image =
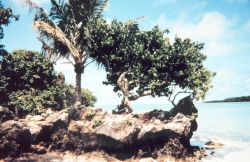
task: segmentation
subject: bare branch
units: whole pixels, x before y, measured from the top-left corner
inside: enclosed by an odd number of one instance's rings
[[[149,91],[147,91],[142,94],[131,97],[130,98],[131,101],[134,101],[141,97],[149,96],[153,94],[152,93],[149,89]]]
[[[170,102],[175,106],[176,106],[175,102],[174,102],[177,96],[178,95],[184,93],[189,93],[189,94],[193,92],[186,91],[189,89],[186,89],[186,90],[178,92],[179,93],[176,93],[172,101],[171,99]]]

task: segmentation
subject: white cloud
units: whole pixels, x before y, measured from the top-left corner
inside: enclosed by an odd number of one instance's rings
[[[216,39],[223,35],[226,31],[230,23],[228,22],[224,16],[217,12],[208,12],[203,15],[201,19],[198,23],[194,23],[186,22],[186,18],[182,16],[181,16],[176,20],[175,21],[167,20],[165,16],[161,15],[158,19],[157,24],[158,24],[162,27],[164,27],[171,26],[169,27],[173,29],[172,33],[175,33],[183,37],[191,37],[198,40],[211,39]]]
[[[189,22],[185,16],[181,15],[175,20],[168,20],[164,15],[160,15],[157,21],[157,23],[160,27],[165,28],[169,27],[171,34],[172,39],[175,34],[183,38],[191,38],[192,40],[201,42],[205,43],[205,48],[204,53],[210,56],[215,55],[222,55],[231,54],[241,47],[243,46],[234,38],[238,34],[238,30],[234,30],[234,26],[238,23],[233,19],[227,19],[225,16],[218,12],[207,12],[199,17],[199,21],[195,22]]]
[[[250,75],[248,74],[244,74],[230,68],[224,68],[218,70],[216,75],[213,80],[213,84],[214,86],[208,93],[206,100],[215,100],[222,99],[230,97],[235,97],[240,96],[249,95],[250,87]]]

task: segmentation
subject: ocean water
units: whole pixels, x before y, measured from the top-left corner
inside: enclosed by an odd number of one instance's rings
[[[250,102],[242,102],[238,103],[199,103],[195,104],[198,110],[198,116],[197,120],[198,124],[198,130],[194,134],[191,140],[192,145],[204,146],[204,144],[210,140],[213,140],[224,144],[225,145],[221,148],[213,150],[215,153],[202,160],[202,162],[250,162]],[[150,111],[156,109],[168,110],[173,106],[169,105],[133,105],[134,112],[143,112]],[[116,106],[109,105],[104,106],[100,106],[106,108],[106,110],[110,111]]]
[[[250,162],[250,102],[231,103],[229,102],[227,103],[209,103],[195,104],[199,112],[197,121],[198,123],[198,130],[194,134],[192,139],[192,143],[202,146],[206,142],[209,140],[214,140],[224,144],[222,148],[214,150],[215,152],[214,156],[209,156],[202,161],[207,162]]]

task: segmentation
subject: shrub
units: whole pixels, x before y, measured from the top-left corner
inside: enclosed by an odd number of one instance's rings
[[[46,108],[51,108],[55,110],[60,110],[68,106],[73,106],[75,98],[74,95],[74,87],[71,85],[66,85],[64,75],[61,73],[56,74],[54,70],[53,63],[37,52],[28,51],[22,50],[17,50],[11,54],[3,55],[0,61],[0,105],[4,105],[12,108],[16,110],[21,117],[29,113],[32,114],[39,114],[45,111]],[[85,89],[82,94],[83,94],[83,99],[87,106],[92,106],[96,101],[96,97],[89,90]]]
[[[83,105],[88,106],[86,107],[90,106],[94,106],[94,104],[95,104],[97,100],[96,96],[94,96],[92,92],[89,90],[85,88],[84,87],[81,91],[82,101]],[[75,93],[74,86],[72,85],[66,85],[65,89],[66,99],[67,106],[71,106],[74,105],[76,99],[74,93]]]
[[[83,104],[86,106],[92,106],[93,107],[97,100],[97,99],[90,90],[89,90],[85,88],[84,89],[83,88],[81,92],[82,96]]]
[[[103,124],[103,121],[100,119],[95,119],[93,124],[92,127],[94,129],[99,126]]]
[[[61,74],[56,74],[53,67],[53,63],[44,57],[39,53],[30,51],[22,50],[16,50],[11,54],[3,55],[1,60],[0,83],[0,104],[12,107],[16,109],[24,114],[30,113],[34,114],[41,113],[44,109],[49,107],[58,110],[63,108],[64,104],[65,96],[63,91],[64,83],[64,77],[62,78]]]

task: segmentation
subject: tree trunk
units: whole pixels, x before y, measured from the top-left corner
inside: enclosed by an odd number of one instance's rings
[[[75,95],[76,99],[75,102],[75,106],[80,106],[82,104],[81,93],[81,73],[76,73],[76,80],[75,91]]]
[[[75,102],[75,106],[79,106],[82,105],[81,89],[81,74],[83,73],[82,64],[78,63],[79,64],[76,64],[74,68],[75,68],[76,77],[75,92],[75,98],[76,98]]]
[[[124,72],[118,79],[117,83],[120,89],[123,94],[123,99],[121,105],[118,106],[118,113],[125,113],[127,108],[128,112],[128,113],[132,113],[133,110],[132,109],[129,98],[129,83],[125,76],[126,74],[126,72]]]
[[[122,101],[121,105],[119,105],[118,110],[118,112],[125,113],[127,108],[128,112],[128,113],[132,113],[133,112],[131,104],[129,99],[128,96],[124,96],[123,100]]]

